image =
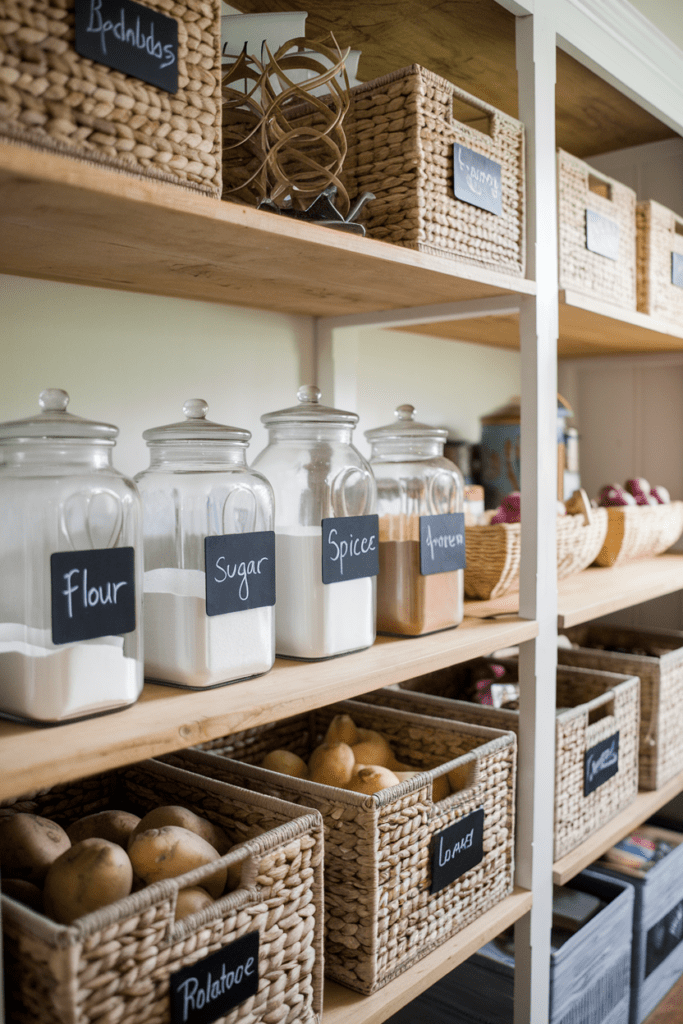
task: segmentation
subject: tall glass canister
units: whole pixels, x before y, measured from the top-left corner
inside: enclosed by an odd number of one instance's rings
[[[273,492],[266,478],[246,465],[246,451],[251,435],[247,430],[218,424],[207,419],[208,405],[200,398],[184,403],[185,420],[143,432],[150,451],[150,467],[135,477],[142,498],[144,518],[144,583],[145,675],[155,680],[195,688],[210,687],[265,673],[274,665],[275,558],[273,524]]]
[[[141,638],[142,544],[140,499],[134,484],[112,466],[112,451],[119,430],[114,426],[77,417],[67,412],[69,394],[59,389],[47,389],[39,395],[40,413],[27,419],[0,424],[0,713],[43,723],[56,723],[107,712],[130,705],[139,697],[143,683]]]
[[[352,434],[359,417],[354,413],[330,408],[320,404],[321,393],[317,387],[305,386],[298,391],[298,405],[260,417],[269,430],[269,443],[253,463],[268,477],[275,491],[276,569],[276,648],[278,655],[309,660],[322,659],[368,647],[375,641],[375,599],[378,550],[375,480],[367,462],[352,444]]]
[[[414,406],[402,405],[396,409],[394,423],[364,433],[372,447],[370,462],[377,481],[380,540],[380,566],[377,602],[377,628],[379,632],[398,635],[415,636],[455,627],[462,621],[465,551],[462,474],[453,462],[442,456],[448,431],[416,422]]]

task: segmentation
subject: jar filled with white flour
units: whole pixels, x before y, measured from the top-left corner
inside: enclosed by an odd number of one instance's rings
[[[273,491],[265,477],[247,467],[246,452],[251,435],[249,431],[208,421],[208,404],[199,398],[184,403],[185,420],[143,432],[150,451],[150,466],[135,478],[142,496],[144,529],[144,596],[145,676],[158,681],[193,688],[211,687],[266,673],[274,664],[275,540],[273,529]]]
[[[41,413],[27,419],[0,424],[0,688],[0,714],[45,723],[58,723],[112,711],[133,704],[144,685],[141,640],[142,532],[140,501],[135,485],[112,467],[112,452],[119,429],[108,424],[86,420],[67,413],[68,393],[50,388],[40,394]]]
[[[366,648],[375,641],[375,606],[379,551],[378,522],[376,512],[376,486],[370,466],[352,444],[352,432],[359,419],[356,414],[322,406],[318,387],[301,387],[298,393],[298,405],[260,417],[269,430],[269,443],[254,462],[272,484],[275,493],[276,569],[276,652],[282,656],[314,661]]]

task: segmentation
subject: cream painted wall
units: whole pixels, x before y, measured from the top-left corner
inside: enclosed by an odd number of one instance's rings
[[[629,0],[637,9],[676,44],[679,48],[683,49],[683,5],[680,0]]]

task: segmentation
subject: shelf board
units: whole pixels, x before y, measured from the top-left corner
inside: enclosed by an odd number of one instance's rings
[[[553,867],[553,881],[559,885],[563,885],[659,810],[683,790],[683,771],[673,778],[659,790],[639,792],[634,802],[607,823],[578,847],[556,862]]]
[[[531,893],[518,887],[511,894],[472,924],[376,992],[368,996],[361,995],[330,981],[325,981],[323,1019],[326,1024],[381,1024],[414,998],[456,967],[502,931],[513,924],[531,909],[532,901]]]
[[[402,639],[380,637],[368,650],[320,662],[303,662],[279,659],[269,674],[216,689],[193,691],[147,683],[139,702],[111,717],[107,715],[43,730],[32,726],[0,721],[0,800],[14,797],[42,786],[68,781],[165,753],[342,700],[437,669],[491,653],[495,649],[534,638],[539,630],[535,622],[519,619],[494,622],[468,618],[456,629],[418,638]]]

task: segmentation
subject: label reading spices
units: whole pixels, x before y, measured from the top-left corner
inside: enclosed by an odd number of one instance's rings
[[[379,535],[377,514],[364,516],[336,517],[322,520],[322,583],[327,584],[379,575]]]
[[[50,561],[51,580],[52,640],[55,645],[107,636],[115,636],[131,632],[136,628],[134,552],[132,547],[52,553]]]
[[[616,733],[592,747],[584,754],[584,796],[588,795],[618,773],[619,766],[618,762],[619,732]]]
[[[259,933],[255,931],[247,934],[200,961],[170,975],[171,1024],[212,1024],[258,991],[259,976],[258,967]]]
[[[275,604],[275,535],[273,531],[261,531],[249,533],[205,537],[206,611],[208,616],[217,615]]]
[[[672,257],[671,280],[673,285],[678,287],[683,288],[683,254],[672,252]]]
[[[619,260],[619,241],[620,229],[618,223],[592,210],[586,209],[586,248],[590,251],[615,261]]]
[[[420,571],[423,576],[466,568],[464,513],[448,513],[436,515],[420,517]]]
[[[453,157],[454,173],[453,190],[456,198],[497,215],[502,215],[501,172],[501,165],[479,153],[455,143]]]
[[[483,858],[484,807],[476,810],[464,818],[433,836],[431,846],[432,879],[430,893],[436,893],[478,864]]]

